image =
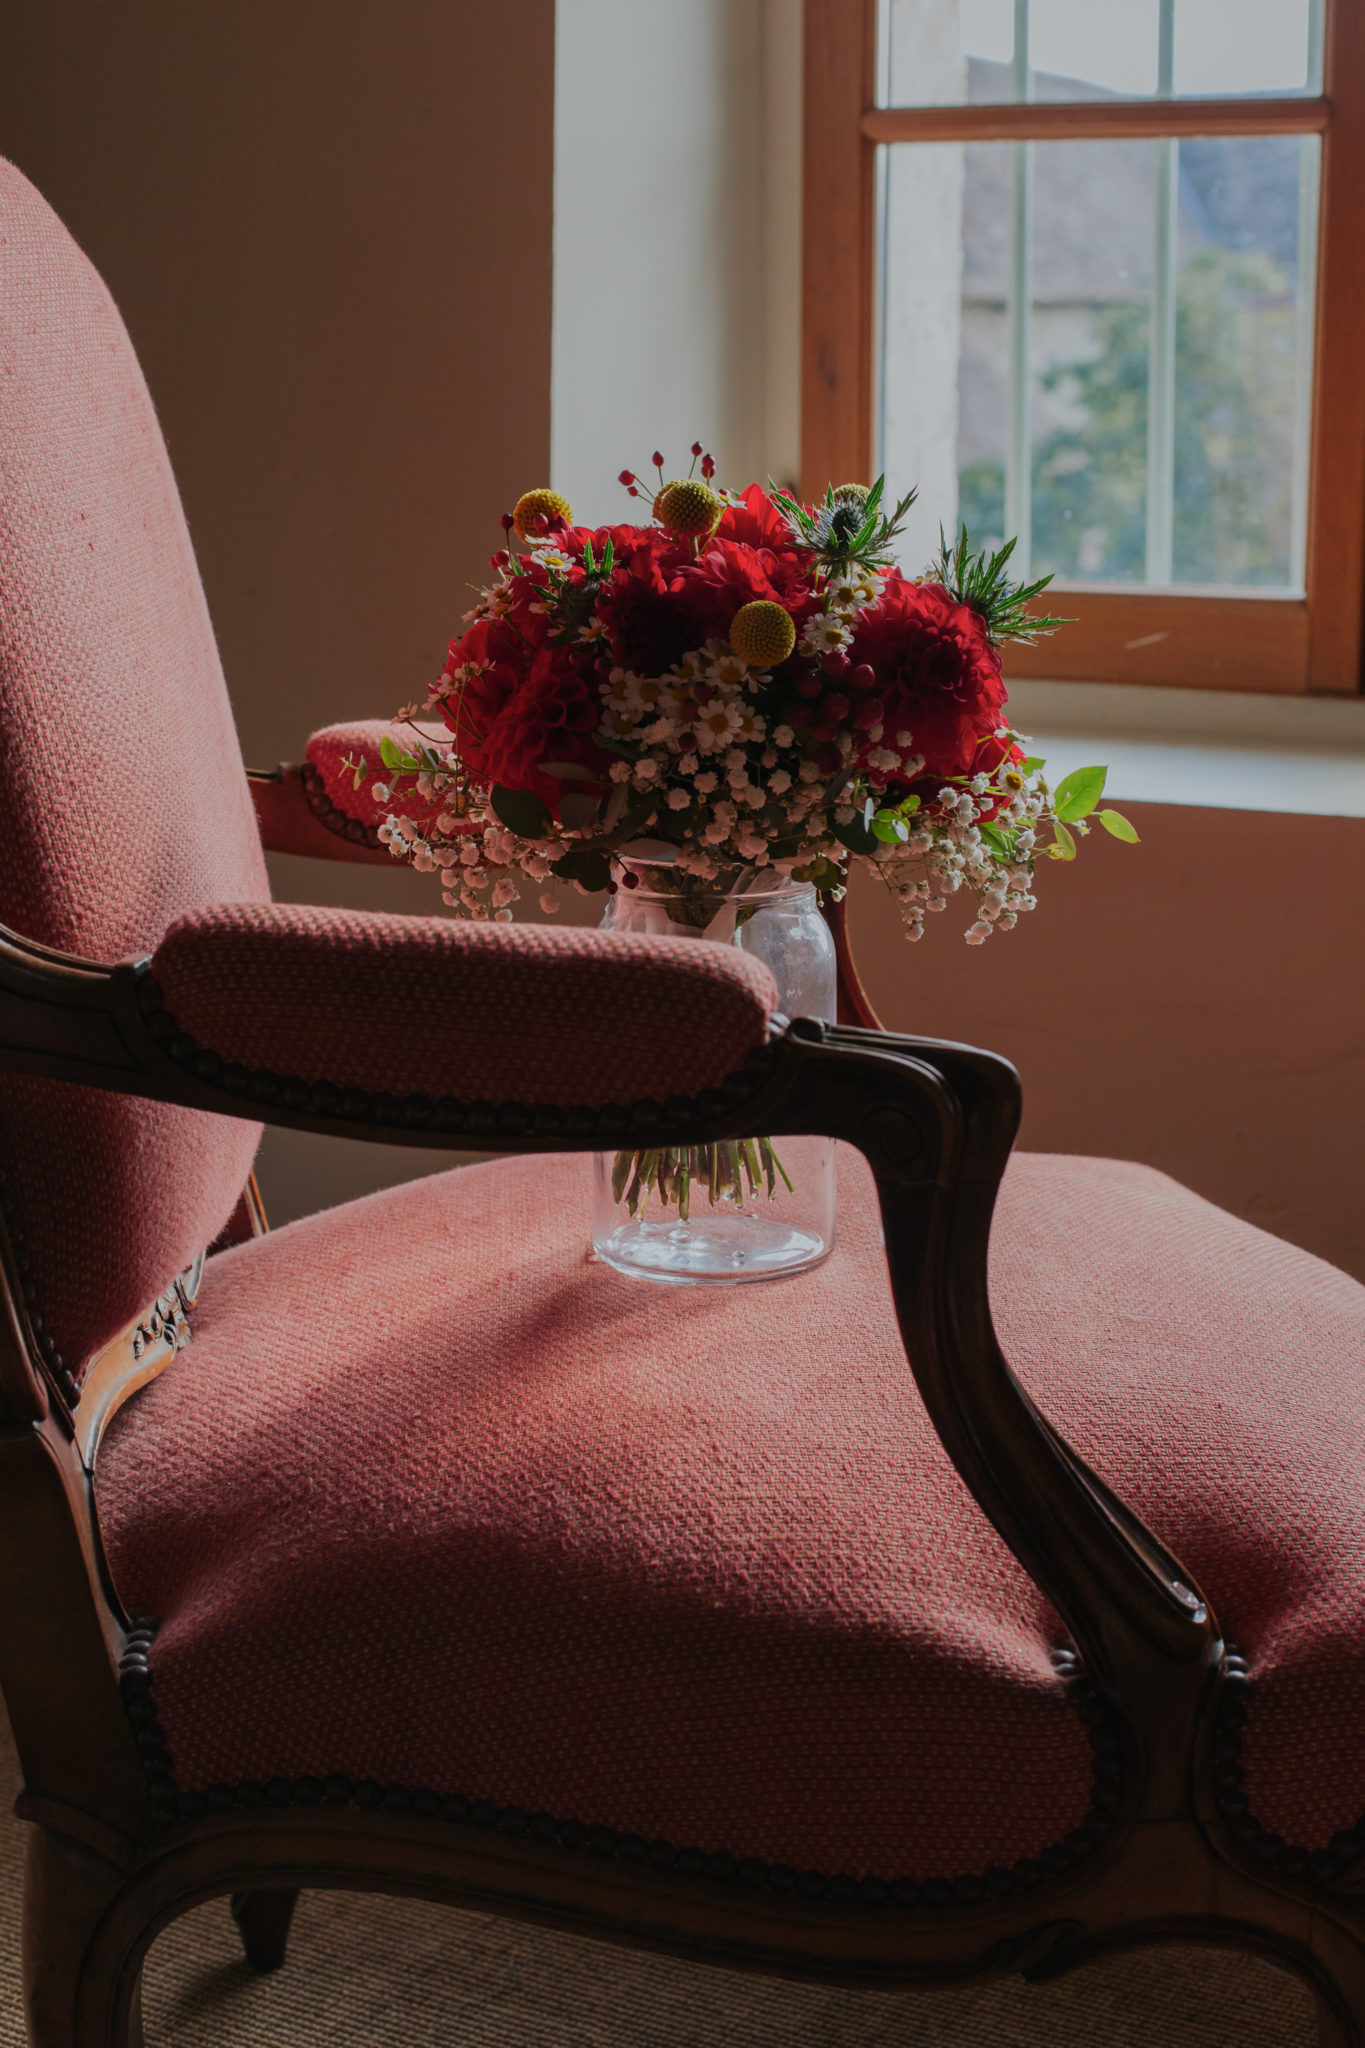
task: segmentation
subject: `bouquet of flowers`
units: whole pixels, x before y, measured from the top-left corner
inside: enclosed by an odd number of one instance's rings
[[[814,506],[754,484],[738,496],[713,487],[714,464],[696,443],[688,476],[647,486],[629,470],[620,481],[651,508],[650,522],[584,529],[555,491],[530,490],[502,523],[521,550],[502,549],[425,705],[399,713],[415,730],[411,748],[386,741],[373,797],[389,809],[380,835],[395,856],[440,875],[445,903],[459,916],[511,918],[518,872],[540,887],[543,911],[557,907],[556,883],[589,892],[612,887],[612,856],[626,849],[667,861],[679,922],[689,921],[689,899],[734,885],[747,870],[773,870],[840,896],[850,857],[865,861],[894,891],[910,940],[962,889],[976,898],[966,942],[978,945],[1034,907],[1033,878],[1039,858],[1071,860],[1092,818],[1120,840],[1138,836],[1120,813],[1098,808],[1106,771],[1079,769],[1053,789],[1006,717],[1000,648],[1065,623],[1027,611],[1050,578],[1021,586],[1008,575],[1013,542],[990,554],[972,550],[965,530],[918,579],[905,576],[892,554],[913,494],[887,512],[881,483],[834,487]],[[357,784],[380,765],[351,761]],[[447,742],[423,728],[442,720]]]
[[[520,874],[538,887],[547,914],[562,883],[589,892],[639,884],[642,860],[674,923],[712,933],[716,902],[784,877],[813,884],[822,899],[841,896],[850,858],[866,862],[894,892],[910,940],[962,890],[976,900],[966,941],[978,945],[1031,909],[1038,860],[1071,860],[1092,818],[1120,840],[1138,836],[1120,813],[1098,808],[1106,771],[1082,768],[1052,788],[1006,716],[1000,647],[1064,623],[1028,610],[1049,579],[1021,585],[1009,576],[1013,542],[992,553],[972,550],[966,531],[917,579],[895,566],[894,547],[914,494],[887,510],[882,482],[828,489],[817,505],[754,484],[738,495],[714,487],[714,462],[696,443],[690,473],[670,481],[658,453],[656,488],[626,470],[619,481],[651,510],[649,521],[585,529],[554,490],[529,490],[502,522],[508,538],[424,705],[405,708],[413,743],[384,742],[373,798],[388,811],[380,835],[395,856],[440,875],[446,905],[459,916],[511,918]],[[767,1138],[701,1148],[621,1152],[611,1166],[610,1192],[637,1219],[652,1195],[685,1226],[695,1196],[736,1209],[788,1179]],[[357,785],[375,766],[351,760]]]

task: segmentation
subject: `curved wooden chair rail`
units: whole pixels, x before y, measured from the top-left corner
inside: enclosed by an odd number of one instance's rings
[[[708,1100],[647,1106],[653,1143],[693,1144],[755,1133],[824,1133],[857,1147],[871,1164],[881,1205],[893,1296],[911,1370],[934,1427],[975,1499],[1061,1616],[1072,1640],[1058,1666],[1083,1672],[1114,1763],[1109,1811],[1027,1889],[996,1894],[976,1883],[913,1911],[863,1898],[766,1888],[408,1812],[318,1806],[189,1814],[157,1823],[123,1694],[146,1668],[146,1632],[118,1607],[104,1563],[91,1479],[101,1434],[120,1405],[173,1357],[197,1282],[191,1270],[64,1391],[46,1366],[22,1305],[12,1246],[0,1235],[5,1285],[0,1309],[1,1673],[24,1769],[20,1812],[36,1823],[30,1859],[26,1977],[32,2038],[39,2048],[124,2048],[137,2040],[140,1963],[158,1929],[211,1895],[230,1892],[249,1955],[263,1968],[281,1960],[292,1897],[303,1885],[399,1890],[719,1963],[883,1988],[1013,1971],[1045,1976],[1119,1945],[1165,1939],[1242,1943],[1299,1970],[1319,1994],[1324,2042],[1365,2042],[1365,1916],[1359,1898],[1258,1858],[1214,1779],[1219,1732],[1237,1728],[1244,1671],[1191,1578],[1036,1411],[1001,1353],[991,1321],[985,1268],[993,1205],[1019,1120],[1018,1078],[1003,1059],[961,1046],[797,1019]],[[451,1131],[377,1096],[365,1114],[344,1115],[204,1079],[155,1019],[144,962],[92,966],[0,932],[0,1067],[296,1128],[422,1146],[449,1146]],[[487,1106],[477,1132],[481,1150],[572,1151],[623,1142],[643,1127],[634,1108],[580,1112]],[[389,858],[316,814],[302,770],[252,779],[267,846],[331,858]],[[871,1020],[836,916],[845,1011]],[[261,1223],[246,1207],[238,1230]]]

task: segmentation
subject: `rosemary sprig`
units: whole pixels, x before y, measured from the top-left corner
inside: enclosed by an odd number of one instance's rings
[[[958,602],[965,604],[982,618],[993,645],[1012,640],[1032,644],[1040,634],[1048,634],[1070,621],[1062,617],[1030,614],[1025,607],[1053,581],[1050,574],[1027,584],[1013,581],[1008,574],[1008,564],[1017,543],[1012,538],[994,553],[972,548],[967,529],[963,524],[957,543],[951,550],[940,527],[940,553],[926,573],[931,580],[942,584]]]

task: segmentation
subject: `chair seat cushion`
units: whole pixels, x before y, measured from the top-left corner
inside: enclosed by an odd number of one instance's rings
[[[868,1169],[844,1153],[838,1249],[821,1270],[784,1285],[681,1291],[620,1279],[589,1258],[583,1158],[509,1160],[432,1177],[311,1218],[211,1260],[187,1351],[115,1419],[95,1479],[111,1571],[128,1610],[156,1617],[152,1693],[181,1793],[299,1779],[426,1790],[801,1870],[926,1881],[1032,1860],[1083,1823],[1093,1787],[1088,1734],[1049,1662],[1061,1625],[973,1504],[926,1422],[897,1336]],[[1309,1847],[1365,1810],[1365,1746],[1341,1737],[1365,1707],[1365,1290],[1320,1262],[1229,1217],[1147,1168],[1099,1160],[1019,1156],[1007,1175],[993,1246],[992,1297],[1006,1352],[1040,1405],[1176,1550],[1254,1664],[1245,1756],[1253,1811]]]

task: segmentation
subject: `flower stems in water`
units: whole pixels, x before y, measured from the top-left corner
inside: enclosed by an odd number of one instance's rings
[[[775,1197],[779,1178],[789,1193],[793,1187],[769,1138],[759,1137],[691,1147],[670,1147],[618,1151],[613,1162],[612,1197],[618,1204],[624,1201],[632,1218],[638,1217],[653,1193],[664,1208],[676,1207],[680,1221],[687,1222],[693,1197],[701,1191],[713,1206],[721,1202],[743,1205],[746,1179],[751,1197],[765,1192],[769,1201]]]

